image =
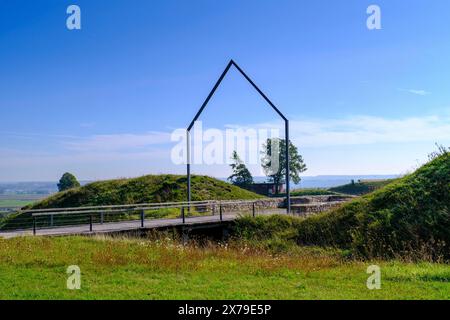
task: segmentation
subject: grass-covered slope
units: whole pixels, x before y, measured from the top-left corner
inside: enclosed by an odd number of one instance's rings
[[[299,189],[295,189],[291,191],[291,196],[306,196],[325,195],[338,195],[339,193],[332,191],[327,190],[329,189],[319,188],[303,188]]]
[[[350,202],[335,210],[305,219],[286,217],[261,217],[255,220],[245,219],[239,221],[236,228],[238,235],[248,238],[261,239],[266,238],[278,241],[291,240],[300,244],[328,246],[333,246],[349,250],[353,253],[366,257],[390,257],[398,255],[421,255],[426,254],[433,258],[439,257],[450,258],[450,158],[449,154],[445,153],[420,168],[416,172],[397,180],[378,190]]]
[[[329,188],[328,191],[339,193],[354,195],[363,195],[372,192],[385,186],[394,181],[394,179],[385,179],[381,180],[365,180],[340,186]]]
[[[383,187],[395,181],[395,179],[383,179],[381,180],[364,180],[335,187],[324,189],[326,188],[307,188],[295,189],[291,191],[291,196],[300,196],[323,195],[337,195],[342,194],[359,196],[362,195],[367,194]]]
[[[177,175],[149,175],[130,179],[120,179],[94,182],[84,186],[58,193],[28,207],[35,209],[106,205],[114,205],[144,203],[163,202],[186,201],[186,177]],[[214,199],[221,200],[244,199],[251,199],[260,198],[261,196],[233,185],[207,176],[192,176],[191,181],[192,201]]]

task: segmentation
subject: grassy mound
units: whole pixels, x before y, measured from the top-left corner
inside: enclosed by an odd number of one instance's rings
[[[420,256],[429,255],[431,259],[441,258],[450,259],[450,155],[445,153],[423,166],[414,173],[397,180],[374,192],[359,198],[335,210],[305,219],[289,217],[260,217],[256,219],[244,218],[237,222],[236,229],[237,235],[246,238],[270,240],[271,245],[280,245],[286,240],[308,245],[331,246],[349,250],[351,253],[366,257]]]
[[[339,193],[337,192],[331,191],[327,189],[319,188],[304,188],[300,189],[295,189],[291,191],[291,196],[307,196],[326,195],[339,195]],[[285,196],[285,194],[282,195]]]
[[[148,175],[130,179],[120,179],[94,182],[84,186],[58,193],[28,207],[34,209],[57,208],[87,206],[112,205],[143,203],[186,201],[186,177],[177,175]],[[191,183],[192,201],[216,199],[218,200],[251,199],[260,198],[261,196],[225,182],[206,176],[191,176]]]
[[[186,201],[186,177],[175,175],[148,175],[143,177],[128,179],[120,179],[96,182],[80,187],[61,192],[26,207],[23,209],[40,209],[111,205]],[[206,176],[191,176],[191,195],[193,201],[210,200],[241,200],[262,198],[262,196],[222,181]],[[17,213],[6,218],[0,222],[0,229],[7,230],[21,228],[31,228],[33,221],[30,213]],[[148,212],[147,216],[152,218],[175,217],[180,215],[180,209],[160,209],[162,210]],[[59,216],[55,218],[54,225],[60,225],[68,222],[65,216]],[[45,216],[37,222],[38,227],[48,226],[49,221]],[[89,216],[80,217],[80,224],[89,224]],[[116,215],[116,219],[129,218],[129,216]],[[97,223],[100,217],[95,216],[93,221]],[[137,212],[130,212],[131,215]]]
[[[327,189],[332,192],[353,195],[363,195],[372,192],[385,186],[394,181],[394,179],[387,179],[383,180],[365,180],[340,186]]]

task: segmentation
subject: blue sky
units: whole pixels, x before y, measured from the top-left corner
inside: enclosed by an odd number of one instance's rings
[[[332,1],[243,0],[217,1],[144,1],[54,0],[0,2],[0,181],[55,180],[67,170],[86,180],[136,176],[148,173],[184,173],[184,166],[171,164],[170,151],[174,144],[167,139],[174,129],[186,127],[231,57],[240,65],[291,121],[292,139],[299,148],[309,168],[305,175],[346,174],[399,174],[411,171],[426,159],[428,153],[435,150],[435,142],[450,146],[450,27],[450,2],[446,0]],[[262,100],[233,69],[202,116],[205,126],[222,129],[230,125],[252,127],[279,126],[276,116]],[[66,29],[66,7],[76,3],[81,9],[82,30]],[[381,7],[382,30],[368,30],[366,8],[373,3]],[[194,166],[194,172],[220,176],[229,175],[228,165],[204,166]]]

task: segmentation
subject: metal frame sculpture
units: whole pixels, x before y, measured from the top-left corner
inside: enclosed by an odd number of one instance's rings
[[[290,191],[289,178],[290,174],[289,161],[289,121],[269,99],[256,85],[238,65],[232,60],[230,61],[212,89],[206,99],[186,130],[187,154],[187,200],[189,204],[191,201],[191,183],[190,160],[191,160],[190,153],[190,132],[199,117],[226,75],[233,65],[240,73],[252,86],[276,112],[285,122],[285,138],[286,142],[285,155],[286,176],[285,174],[286,186],[286,203],[287,213],[290,213],[291,204],[290,199]]]

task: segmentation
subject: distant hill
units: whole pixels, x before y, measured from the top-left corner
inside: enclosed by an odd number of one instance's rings
[[[331,188],[347,184],[351,182],[352,180],[356,181],[361,180],[385,180],[399,178],[401,175],[320,175],[316,176],[301,176],[301,180],[299,184],[291,183],[291,188],[296,190],[303,189],[324,189]],[[262,183],[267,181],[269,179],[267,177],[255,176],[253,178],[256,183]],[[227,181],[227,178],[220,178],[220,180]]]
[[[361,180],[356,182],[352,182],[348,184],[342,185],[336,187],[325,189],[327,188],[305,188],[293,189],[291,192],[291,196],[300,196],[323,195],[335,195],[342,194],[360,196],[374,191],[387,185],[396,179],[375,179],[373,180]],[[285,196],[285,194],[281,194],[280,196]]]
[[[45,196],[57,192],[57,182],[0,182],[0,194],[5,196],[10,195],[36,195]]]
[[[366,194],[381,188],[385,186],[394,181],[394,179],[379,179],[375,180],[361,180],[356,182],[352,182],[344,185],[331,188],[327,190],[338,193],[342,193],[352,195],[361,195]]]
[[[291,196],[306,196],[325,195],[338,195],[339,193],[331,191],[327,190],[329,189],[313,188],[305,188],[301,189],[295,189],[291,191]],[[283,196],[285,195],[284,193]]]
[[[186,201],[186,176],[165,174],[167,175],[148,175],[136,178],[126,179],[119,179],[93,182],[81,187],[57,193],[34,204],[27,207],[29,209],[60,208],[68,207],[89,206],[112,205],[142,203]],[[191,183],[192,201],[216,199],[219,200],[250,199],[261,198],[261,196],[225,182],[206,176],[191,176]]]

